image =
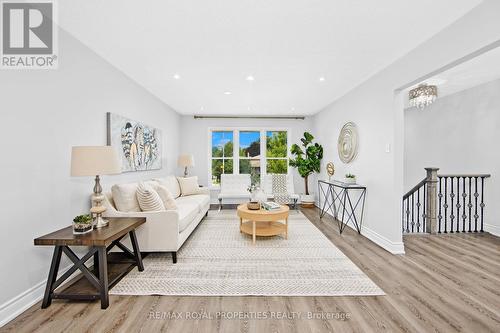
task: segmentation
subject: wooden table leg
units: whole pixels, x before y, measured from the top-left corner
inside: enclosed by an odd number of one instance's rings
[[[256,222],[254,221],[252,221],[252,243],[255,244],[256,240]]]
[[[285,226],[285,238],[287,241],[288,237],[288,216],[285,221],[286,221]]]
[[[106,247],[98,247],[99,270],[100,293],[101,303],[101,309],[106,309],[109,305],[108,283],[107,264],[107,254]]]
[[[135,260],[139,271],[144,271],[144,267],[143,265],[141,253],[139,247],[136,236],[135,231],[136,230],[132,230],[129,234],[133,249],[134,253]]]
[[[56,280],[60,264],[62,253],[62,246],[55,246],[53,254],[52,261],[47,282],[43,300],[42,303],[42,310],[50,306],[52,298],[53,286]]]

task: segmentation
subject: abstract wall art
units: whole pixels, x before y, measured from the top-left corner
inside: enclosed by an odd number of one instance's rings
[[[358,151],[358,145],[359,141],[358,132],[356,124],[352,122],[347,122],[342,128],[339,135],[338,142],[338,152],[340,160],[345,163],[349,163],[353,161],[357,155]]]
[[[107,144],[117,148],[122,160],[122,172],[129,172],[161,169],[162,163],[161,131],[158,129],[145,124],[141,122],[132,120],[113,113],[107,112]]]

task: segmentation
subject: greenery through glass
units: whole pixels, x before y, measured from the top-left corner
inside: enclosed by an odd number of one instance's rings
[[[266,147],[267,167],[266,169],[268,174],[286,174],[288,171],[287,148],[288,150],[287,139],[287,131],[267,131],[266,136],[267,138],[266,143]]]
[[[212,157],[233,157],[233,131],[213,131],[212,134]]]
[[[239,157],[260,157],[260,131],[240,131],[239,136]]]
[[[216,185],[220,184],[221,176],[221,174],[232,174],[233,172],[233,160],[231,159],[212,159],[212,184]]]

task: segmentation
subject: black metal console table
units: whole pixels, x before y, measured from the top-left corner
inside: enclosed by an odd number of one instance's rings
[[[320,219],[328,212],[334,216],[338,223],[340,233],[342,233],[346,226],[351,220],[359,234],[360,233],[362,224],[367,187],[361,185],[344,183],[339,181],[334,181],[318,180],[319,206],[321,210],[320,215]],[[322,195],[325,201],[321,204]],[[339,219],[339,211],[341,216]]]

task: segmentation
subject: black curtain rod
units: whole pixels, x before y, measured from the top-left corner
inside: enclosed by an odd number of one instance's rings
[[[303,120],[306,118],[303,116],[212,116],[194,115],[194,119],[272,119],[293,120]]]

